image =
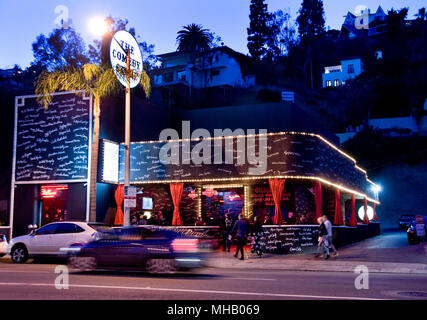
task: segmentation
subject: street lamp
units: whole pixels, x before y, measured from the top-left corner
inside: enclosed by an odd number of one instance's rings
[[[88,25],[89,25],[89,29],[92,34],[98,37],[99,37],[103,36],[107,31],[108,33],[108,26],[104,18],[100,17],[95,17],[90,19]]]

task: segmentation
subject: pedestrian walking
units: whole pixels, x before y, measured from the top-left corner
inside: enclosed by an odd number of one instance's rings
[[[328,236],[329,252],[332,248],[333,253],[334,251],[334,256],[338,256],[338,252],[335,247],[333,243],[333,239],[332,224],[331,222],[326,215],[322,215],[324,216],[322,217],[325,225],[328,232]]]
[[[318,246],[317,251],[315,255],[315,257],[319,257],[321,252],[324,247],[327,255],[325,259],[329,259],[330,258],[329,251],[328,236],[328,232],[322,217],[318,217],[317,221],[319,223],[318,242]]]
[[[232,236],[231,232],[232,228],[232,220],[230,217],[229,213],[228,212],[225,216],[224,224],[223,237],[224,244],[223,245],[223,250],[225,253],[226,249],[229,253],[230,252]]]
[[[231,232],[232,234],[236,233],[237,241],[237,247],[236,252],[234,256],[235,257],[237,258],[239,250],[241,252],[241,256],[240,260],[244,260],[244,247],[247,241],[248,225],[245,219],[244,218],[243,214],[239,214],[239,219],[235,222]]]
[[[262,236],[263,230],[261,221],[259,217],[257,216],[256,215],[254,219],[253,232],[253,238],[254,238],[253,242],[252,253],[256,253],[260,258],[262,255],[262,251],[261,247],[260,242]]]

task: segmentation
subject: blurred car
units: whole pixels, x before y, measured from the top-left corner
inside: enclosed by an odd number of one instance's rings
[[[5,235],[1,234],[0,235],[0,257],[2,257],[6,255],[7,253],[7,249],[8,243]]]
[[[408,243],[412,245],[415,245],[420,243],[423,239],[417,235],[416,226],[417,223],[415,219],[413,219],[410,224],[408,229],[407,230],[407,235]],[[424,216],[423,218],[424,230],[424,234],[427,234],[427,216]],[[423,238],[425,239],[425,235]]]
[[[38,229],[32,231],[27,235],[13,238],[10,242],[7,249],[7,253],[10,254],[14,263],[24,263],[30,258],[66,256],[66,252],[61,252],[61,248],[70,246],[74,244],[85,244],[96,239],[97,231],[98,226],[82,222],[63,221],[59,222],[50,223]]]
[[[415,215],[401,215],[401,216],[398,221],[399,227],[399,228],[403,230],[407,230],[410,226],[412,221],[415,217]]]
[[[73,246],[68,248],[69,254],[69,264],[71,268],[80,271],[91,271],[97,269],[108,269],[145,270],[151,273],[171,273],[180,270],[188,270],[203,267],[203,263],[205,255],[212,250],[210,242],[193,237],[188,237],[182,234],[169,230],[147,226],[133,226],[117,228],[110,232],[100,234],[101,238],[82,246]]]

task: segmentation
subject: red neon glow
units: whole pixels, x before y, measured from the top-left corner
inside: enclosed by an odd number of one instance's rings
[[[235,195],[230,195],[226,198],[228,198],[228,200],[232,201],[236,199],[240,199],[240,196],[237,194],[233,194]]]
[[[202,194],[208,197],[211,197],[218,194],[218,192],[212,188],[207,188]]]
[[[188,196],[189,197],[194,200],[194,199],[198,197],[198,194],[197,193],[193,191],[194,192],[189,193]]]
[[[42,186],[41,189],[41,197],[44,199],[51,199],[56,197],[59,195],[59,191],[62,190],[68,190],[68,186]]]
[[[173,249],[174,252],[193,252],[197,251],[198,244],[198,240],[196,239],[175,239],[172,243],[171,245]]]

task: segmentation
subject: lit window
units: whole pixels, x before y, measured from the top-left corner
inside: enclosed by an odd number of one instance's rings
[[[327,80],[326,83],[326,87],[331,87],[332,83],[331,84],[331,80]]]
[[[334,82],[334,86],[336,87],[340,85],[340,83],[338,79],[335,79]]]

